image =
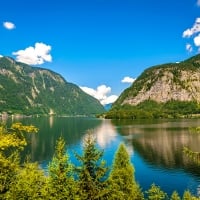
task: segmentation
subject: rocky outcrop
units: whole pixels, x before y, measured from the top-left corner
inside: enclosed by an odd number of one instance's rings
[[[149,88],[148,89],[148,84],[151,84],[151,80],[147,81],[146,84],[144,84],[142,88],[135,97],[130,97],[124,100],[122,104],[127,104],[136,105],[146,100],[153,100],[155,101],[164,103],[171,100],[186,101],[194,101],[200,102],[200,70],[196,71],[197,72],[189,71],[181,71],[179,77],[175,77],[175,76],[170,70],[164,69],[163,68],[164,73],[161,70],[162,76],[158,78],[156,82]],[[173,81],[178,78],[178,81]]]
[[[132,105],[136,105],[146,100],[152,100],[161,103],[167,102],[171,100],[184,101],[196,101],[200,104],[200,55],[191,58],[183,62],[177,63],[173,63],[156,66],[146,69],[137,80],[133,83],[131,87],[125,90],[120,96],[114,105],[122,105],[127,104]]]

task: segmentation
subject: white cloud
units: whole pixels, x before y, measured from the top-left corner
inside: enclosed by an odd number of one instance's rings
[[[192,28],[188,28],[188,29],[184,31],[182,36],[185,38],[189,38],[197,33],[199,33],[200,31],[200,18],[196,18],[196,20]]]
[[[17,61],[32,65],[39,65],[44,63],[45,62],[51,62],[52,60],[52,56],[50,55],[51,47],[50,45],[47,45],[43,43],[35,43],[35,46],[33,47],[27,47],[26,49],[17,51],[18,52],[13,52],[13,55],[17,56]]]
[[[197,0],[197,6],[200,6],[200,0]]]
[[[80,87],[83,91],[90,95],[99,100],[102,105],[106,105],[107,104],[112,103],[119,97],[116,95],[112,95],[108,96],[108,95],[111,91],[111,88],[106,86],[107,85],[101,85],[99,86],[98,86],[96,90],[88,87]]]
[[[124,79],[120,81],[123,83],[132,83],[137,79],[133,78],[127,76],[123,78]]]
[[[192,44],[190,43],[186,44],[186,49],[188,52],[192,52],[193,50],[197,50],[199,54],[200,48],[200,18],[196,18],[195,22],[192,28],[189,28],[183,32],[183,38],[187,38],[191,40],[189,41],[193,40],[192,43]],[[200,2],[200,0],[199,0],[199,4]]]
[[[200,47],[200,33],[198,36],[194,37],[194,42],[195,46]]]
[[[190,44],[186,44],[186,49],[188,52],[192,52],[193,50],[192,45]]]
[[[5,28],[9,30],[11,30],[15,28],[15,24],[11,22],[3,22],[4,29]]]
[[[4,56],[0,55],[0,58]]]
[[[117,100],[118,96],[116,95],[112,95],[110,96],[109,96],[106,98],[102,100],[101,99],[101,104],[104,105],[113,103]]]

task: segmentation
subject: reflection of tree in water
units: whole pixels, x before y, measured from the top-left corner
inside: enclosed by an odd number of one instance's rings
[[[200,177],[200,167],[186,157],[183,152],[183,148],[186,146],[195,151],[200,151],[200,147],[199,143],[200,139],[200,135],[189,134],[188,129],[185,124],[182,128],[172,124],[173,126],[165,124],[157,125],[153,124],[145,125],[140,124],[134,125],[118,126],[118,132],[126,138],[132,141],[132,146],[133,144],[134,151],[138,152],[143,159],[144,159],[146,163],[167,169],[177,169],[182,168],[186,171],[196,175]]]

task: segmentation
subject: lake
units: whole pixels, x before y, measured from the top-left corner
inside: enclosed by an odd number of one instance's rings
[[[189,131],[189,127],[195,127],[200,126],[200,119],[158,120],[141,120],[137,121],[121,120],[116,121],[92,118],[88,118],[50,117],[39,118],[28,118],[14,121],[20,121],[24,124],[28,125],[32,124],[39,128],[39,133],[29,136],[30,143],[25,150],[25,154],[30,153],[32,161],[37,161],[43,169],[47,169],[48,164],[53,155],[56,140],[62,135],[66,141],[68,153],[70,154],[71,161],[75,164],[79,164],[72,153],[75,151],[81,154],[82,150],[82,143],[87,133],[90,132],[96,137],[98,147],[104,150],[104,158],[106,161],[108,166],[111,166],[115,152],[121,142],[124,142],[131,157],[131,160],[135,168],[135,174],[136,180],[140,185],[144,191],[148,189],[152,183],[158,184],[164,191],[171,195],[174,190],[178,191],[181,196],[184,190],[188,189],[194,194],[200,196],[200,167],[191,162],[183,153],[183,147],[188,147],[195,151],[200,151],[200,134],[191,134]]]

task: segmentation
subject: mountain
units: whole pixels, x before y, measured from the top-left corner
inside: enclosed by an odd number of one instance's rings
[[[166,102],[171,100],[188,101],[196,101],[200,102],[200,55],[191,58],[185,61],[178,63],[173,63],[156,66],[146,69],[138,78],[132,85],[132,86],[124,91],[120,96],[115,104],[125,104],[136,105],[144,101],[149,99],[158,102]]]
[[[91,115],[104,112],[105,111],[102,105],[96,99],[82,91],[79,87],[72,83],[67,82],[62,76],[52,71],[45,69],[36,67],[32,67],[28,65],[23,63],[17,62],[13,59],[8,57],[1,57],[0,60],[0,113],[5,112],[12,114],[24,114],[28,115],[39,114],[71,115]]]
[[[117,100],[113,105],[111,111],[112,112],[116,109],[121,109],[124,107],[133,107],[140,108],[140,111],[146,111],[146,108],[153,110],[157,109],[157,113],[161,111],[166,113],[168,109],[175,112],[179,109],[185,109],[187,103],[188,109],[193,110],[190,112],[188,110],[187,114],[195,113],[199,113],[200,95],[200,55],[197,55],[189,59],[179,63],[170,63],[151,67],[145,70],[136,80],[131,86],[124,91],[122,93]],[[163,106],[165,110],[163,111]]]

